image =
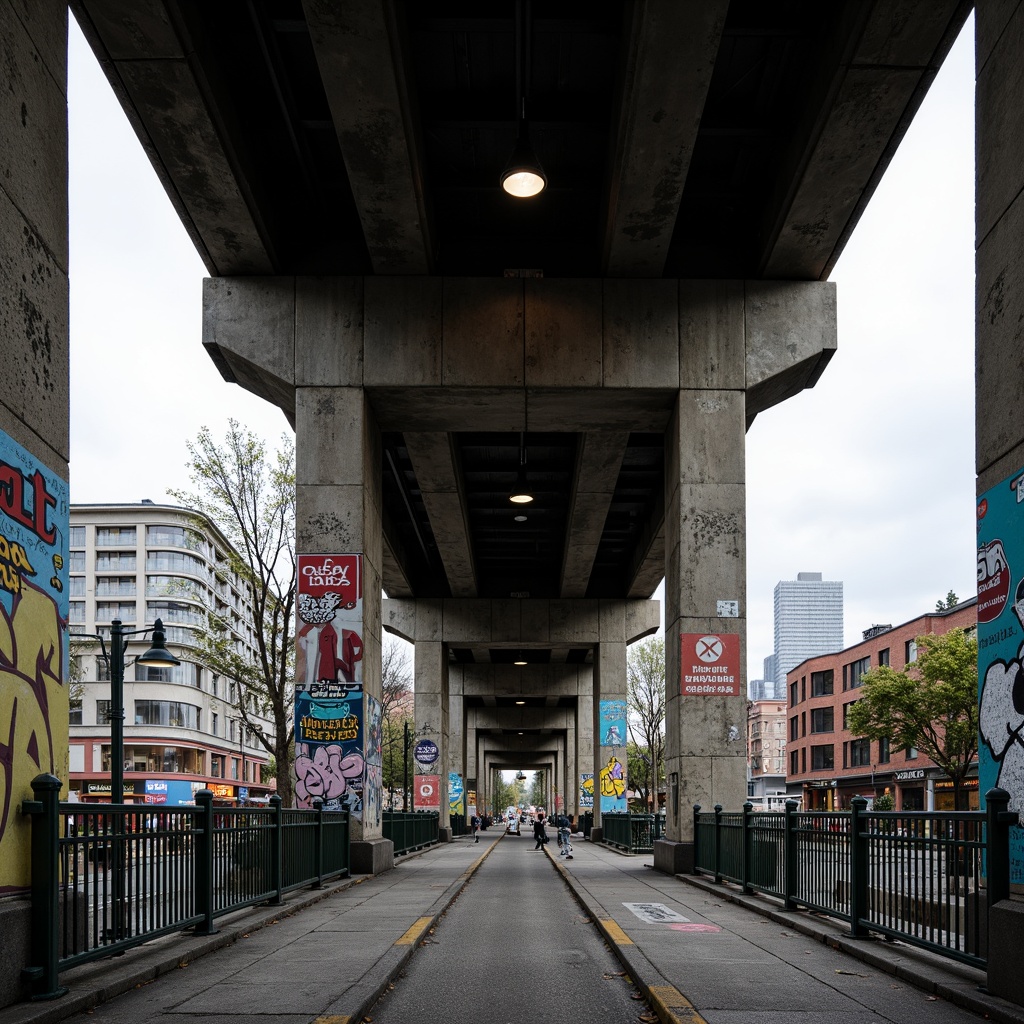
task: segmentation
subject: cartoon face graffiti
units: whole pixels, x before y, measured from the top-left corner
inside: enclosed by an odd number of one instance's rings
[[[1023,646],[1014,660],[1007,664],[998,660],[989,665],[986,671],[981,699],[979,724],[981,736],[999,766],[996,784],[1010,794],[1010,810],[1024,809],[1024,725],[1024,668],[1022,662]]]

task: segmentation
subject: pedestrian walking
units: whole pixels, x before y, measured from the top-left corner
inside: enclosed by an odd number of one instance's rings
[[[478,815],[474,814],[471,820],[472,826],[472,830],[474,837],[474,842],[479,844],[479,835],[481,820]]]
[[[534,823],[535,850],[540,850],[548,841],[545,825],[545,817],[543,812],[539,812]]]
[[[556,821],[558,832],[559,855],[567,858],[565,859],[573,859],[572,847],[570,839],[571,831],[571,821],[566,815],[562,814],[556,817]]]

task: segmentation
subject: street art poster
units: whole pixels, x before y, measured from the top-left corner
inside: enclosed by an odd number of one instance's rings
[[[457,773],[451,772],[448,777],[449,781],[449,809],[451,814],[465,815],[465,792],[463,780],[461,775]]]
[[[311,807],[313,799],[319,797],[327,809],[347,809],[355,820],[362,820],[366,800],[379,811],[381,795],[366,794],[367,774],[364,753],[364,696],[362,682],[362,554],[299,554],[298,559],[298,617],[295,698],[295,763],[297,807]]]
[[[1024,813],[1024,617],[1024,469],[982,494],[977,505],[978,664],[980,720],[979,784],[982,795],[995,785],[1010,793],[1009,809]],[[1011,882],[1024,884],[1024,843],[1020,829],[1011,830]]]
[[[600,745],[617,747],[626,745],[626,722],[627,706],[625,700],[600,700]]]
[[[601,813],[623,813],[627,811],[626,794],[626,767],[624,762],[613,754],[601,769],[599,775],[601,802]]]
[[[364,825],[380,826],[383,803],[382,767],[383,709],[381,702],[371,694],[365,694],[366,717],[366,742],[365,755],[366,765],[363,792],[364,809],[363,818]]]
[[[68,759],[68,651],[67,644],[68,598],[67,575],[69,506],[68,485],[11,438],[0,431],[0,673],[0,895],[23,891],[30,883],[29,819],[17,813],[22,800],[32,798],[31,779],[44,772],[66,780]]]
[[[715,634],[681,633],[680,638],[680,694],[684,696],[739,696],[741,638],[739,634]]]
[[[325,680],[295,688],[295,745],[296,807],[312,808],[314,798],[320,797],[325,808],[348,810],[354,819],[363,820],[365,762],[363,752],[364,697],[362,684]]]
[[[415,776],[413,798],[413,805],[415,810],[427,810],[440,811],[440,776],[423,774]]]
[[[297,685],[308,686],[315,682],[336,681],[351,683],[362,682],[363,631],[362,554],[298,555],[298,612],[300,623],[297,634],[296,671]]]
[[[593,773],[580,773],[579,800],[579,808],[586,810],[592,810],[594,805],[594,777]]]

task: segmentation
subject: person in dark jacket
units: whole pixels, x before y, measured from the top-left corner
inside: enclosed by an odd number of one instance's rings
[[[547,837],[545,827],[545,820],[543,812],[539,812],[534,823],[534,835],[536,843],[535,850],[540,850],[547,841]]]

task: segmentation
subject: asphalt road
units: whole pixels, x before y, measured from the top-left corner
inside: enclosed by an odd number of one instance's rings
[[[372,1013],[375,1024],[402,1024],[425,1019],[443,1020],[448,1024],[520,1024],[530,1022],[600,1021],[604,1024],[635,1022],[648,1009],[644,1002],[631,997],[637,991],[543,851],[535,851],[533,836],[503,836],[426,941],[416,951],[394,988],[382,998]],[[553,834],[548,848],[558,853]]]

